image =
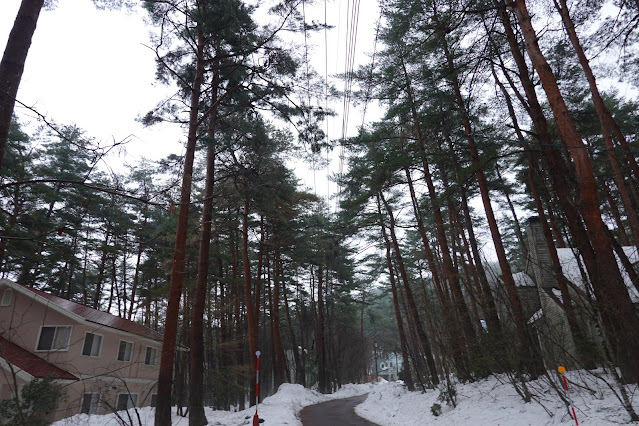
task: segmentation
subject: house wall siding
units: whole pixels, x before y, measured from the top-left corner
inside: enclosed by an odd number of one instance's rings
[[[14,290],[13,299],[8,306],[0,306],[0,334],[14,343],[32,352],[51,363],[81,378],[81,380],[65,384],[66,399],[57,412],[50,415],[49,420],[55,421],[81,412],[84,393],[101,392],[100,414],[111,413],[117,405],[117,394],[128,392],[138,394],[137,406],[148,406],[151,402],[151,396],[155,390],[159,369],[159,359],[152,365],[146,365],[145,360],[147,347],[156,348],[158,356],[161,351],[161,343],[108,327],[68,316],[30,296]],[[42,351],[36,349],[42,325],[49,326],[72,326],[68,348],[64,350]],[[81,355],[87,331],[103,336],[98,357]],[[2,368],[0,374],[0,399],[11,397],[13,386],[12,375]],[[117,360],[120,340],[130,341],[133,345],[130,362]],[[7,286],[0,284],[0,296]]]

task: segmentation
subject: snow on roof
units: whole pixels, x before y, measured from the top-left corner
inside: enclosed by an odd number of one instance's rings
[[[583,281],[578,262],[572,248],[558,248],[557,252],[564,276],[574,284],[583,290],[585,290],[585,286]],[[615,253],[617,260],[620,265],[621,272],[632,301],[635,303],[639,303],[639,293],[632,283]],[[630,262],[636,264],[639,260],[639,255],[636,247],[625,246],[623,249]],[[583,261],[580,255],[580,262],[583,266]]]
[[[533,287],[536,285],[532,278],[527,274],[524,272],[518,272],[513,274],[513,278],[517,287]]]

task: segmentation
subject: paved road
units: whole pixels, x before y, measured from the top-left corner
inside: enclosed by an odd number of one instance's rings
[[[330,401],[305,407],[300,413],[301,421],[304,426],[377,426],[376,424],[368,421],[360,417],[355,414],[354,407],[366,400],[367,394],[359,396]]]

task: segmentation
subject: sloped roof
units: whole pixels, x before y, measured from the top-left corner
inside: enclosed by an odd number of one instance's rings
[[[35,295],[45,300],[44,303],[48,302],[62,309],[62,311],[71,313],[82,318],[87,321],[133,334],[161,342],[163,341],[163,335],[141,324],[115,316],[111,314],[88,307],[84,305],[67,300],[33,288],[5,280],[2,281],[5,283],[10,283],[15,289],[26,291]]]
[[[69,380],[80,380],[75,375],[54,365],[14,343],[0,336],[0,358],[4,358],[9,363],[21,370],[36,378],[43,378],[47,377],[56,379]]]
[[[585,290],[585,287],[579,267],[579,263],[572,248],[558,248],[557,252],[564,276],[570,281],[581,289]],[[623,278],[632,302],[637,303],[639,302],[639,294],[630,279],[627,273],[623,267],[620,267]],[[639,255],[636,247],[625,246],[623,249],[630,262],[633,264],[639,263]],[[620,261],[615,253],[618,262],[620,265]],[[583,260],[579,259],[583,263]]]

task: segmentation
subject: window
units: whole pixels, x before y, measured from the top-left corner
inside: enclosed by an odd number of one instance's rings
[[[99,405],[100,399],[100,393],[85,393],[83,399],[81,413],[86,414],[98,414]]]
[[[12,300],[13,290],[12,288],[6,288],[3,293],[2,298],[0,302],[0,306],[8,306],[10,305]]]
[[[146,349],[145,364],[148,365],[154,365],[156,364],[157,350],[156,348],[152,347],[147,347]]]
[[[121,340],[119,346],[118,354],[117,359],[120,361],[131,361],[131,357],[132,353],[133,343]]]
[[[101,346],[102,340],[102,336],[89,332],[85,334],[84,346],[83,344],[82,355],[94,357],[98,357],[100,353]]]
[[[41,351],[60,350],[64,350],[68,348],[69,341],[71,333],[71,326],[43,326],[41,329],[37,347],[36,350]]]
[[[117,404],[116,411],[120,411],[128,409],[135,407],[137,403],[137,399],[138,395],[136,394],[131,394],[125,393],[127,394],[118,394]]]
[[[152,394],[151,397],[151,407],[156,407],[157,405],[157,394]]]

